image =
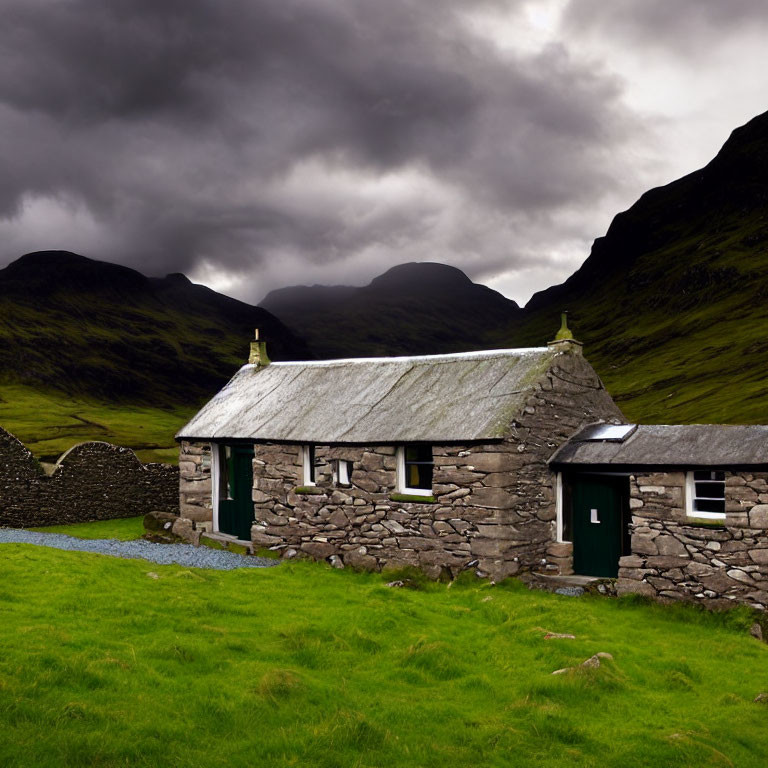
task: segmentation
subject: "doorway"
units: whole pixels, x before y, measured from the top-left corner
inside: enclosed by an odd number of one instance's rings
[[[240,540],[251,541],[251,527],[254,519],[253,490],[253,466],[254,450],[252,445],[236,445],[219,445],[218,467],[219,465],[218,528],[220,532],[234,536]]]
[[[629,551],[628,477],[585,475],[574,477],[571,482],[572,524],[574,572],[579,575],[613,578],[618,576],[619,558]]]

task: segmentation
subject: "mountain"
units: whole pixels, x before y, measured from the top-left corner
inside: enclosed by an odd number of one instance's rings
[[[566,282],[536,294],[523,310],[489,289],[474,285],[460,271],[437,264],[408,264],[394,268],[364,288],[311,286],[287,288],[271,293],[261,304],[306,338],[320,357],[453,351],[510,346],[539,346],[554,336],[562,309],[570,311],[570,326],[628,418],[646,422],[768,422],[768,303],[768,112],[735,130],[716,157],[704,168],[667,185],[647,192],[628,210],[617,215],[605,236],[595,241],[588,259]]]
[[[490,342],[506,339],[518,344],[539,343],[550,336],[562,308],[570,310],[570,325],[627,416],[645,422],[768,422],[768,304],[768,112],[734,131],[717,156],[704,168],[643,195],[631,208],[615,217],[605,236],[596,240],[584,265],[562,284],[536,294],[525,308],[522,318],[493,334]]]
[[[269,312],[219,294],[178,274],[153,279],[129,268],[90,259],[65,251],[46,251],[27,254],[0,271],[0,423],[28,443],[40,455],[51,458],[80,439],[104,439],[147,450],[146,459],[171,457],[174,431],[246,361],[254,328],[260,328],[274,360],[312,357],[308,346]]]
[[[332,286],[297,286],[280,289],[269,293],[259,306],[270,311],[306,340],[318,358],[388,355],[427,354],[481,349],[490,330],[515,322],[522,312],[517,304],[489,288],[474,283],[460,270],[437,262],[405,263],[392,268],[364,287]]]
[[[247,357],[249,340],[255,327],[260,327],[270,342],[270,354],[277,360],[310,354],[304,343],[268,312],[191,283],[183,274],[151,279],[134,270],[62,251],[46,251],[27,254],[0,271],[0,380],[59,390],[71,394],[87,394],[114,401],[127,400],[157,404],[176,404],[183,397],[196,401],[218,389]]]

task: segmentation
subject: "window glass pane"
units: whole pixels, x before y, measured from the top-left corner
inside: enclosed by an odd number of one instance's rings
[[[719,499],[724,498],[724,483],[711,481],[713,482],[695,482],[695,493],[696,497],[701,497]]]
[[[418,464],[418,481],[415,487],[421,489],[427,489],[431,491],[432,485],[433,468],[431,464]]]
[[[694,480],[710,480],[725,481],[725,471],[709,470],[700,470],[698,471],[694,471]]]
[[[430,445],[425,445],[406,446],[406,453],[405,457],[407,462],[425,462],[432,463],[432,450]]]
[[[724,499],[701,499],[697,498],[694,502],[694,511],[704,512],[725,513],[725,503]]]

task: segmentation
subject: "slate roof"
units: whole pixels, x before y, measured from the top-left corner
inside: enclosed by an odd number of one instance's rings
[[[429,442],[476,440],[502,437],[513,418],[521,412],[530,389],[548,369],[557,351],[547,347],[487,351],[445,355],[270,363],[267,367],[243,366],[226,386],[177,434],[177,439],[246,439],[324,443]]]
[[[586,427],[562,446],[550,459],[550,465],[579,466],[667,467],[712,467],[768,465],[768,425],[638,425],[623,441],[590,439],[594,432],[594,426]]]

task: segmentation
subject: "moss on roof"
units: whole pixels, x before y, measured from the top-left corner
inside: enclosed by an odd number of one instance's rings
[[[544,375],[557,353],[549,348],[529,348],[430,356],[356,359],[315,362],[273,363],[266,367],[244,366],[233,378],[176,436],[181,439],[250,439],[307,442],[341,443],[480,440],[501,438],[523,406],[533,386]]]

